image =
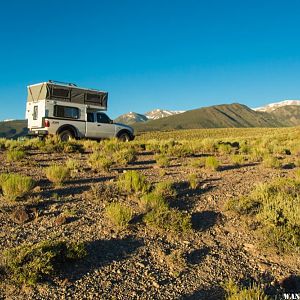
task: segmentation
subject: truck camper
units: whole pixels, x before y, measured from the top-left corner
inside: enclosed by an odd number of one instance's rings
[[[61,141],[66,141],[72,138],[79,139],[83,138],[98,139],[105,139],[115,137],[123,141],[129,141],[134,139],[134,133],[133,128],[123,124],[115,123],[104,113],[107,109],[108,93],[103,91],[78,87],[77,85],[70,83],[65,83],[49,80],[51,81],[30,85],[27,88],[28,92],[26,110],[26,117],[28,121],[28,128],[30,134],[43,137],[49,135],[57,135]]]

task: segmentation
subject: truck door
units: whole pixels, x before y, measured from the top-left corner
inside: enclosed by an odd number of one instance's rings
[[[99,112],[95,113],[87,113],[86,136],[86,137],[91,138],[98,138],[96,139],[105,138],[111,138],[115,136],[116,126],[113,124],[111,124],[111,121],[106,114]]]

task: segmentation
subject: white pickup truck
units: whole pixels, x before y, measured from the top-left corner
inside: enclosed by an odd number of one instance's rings
[[[123,141],[129,141],[134,139],[134,133],[133,128],[123,124],[115,123],[103,112],[107,110],[107,105],[108,93],[106,92],[78,87],[74,84],[69,84],[53,81],[49,81],[28,86],[28,93],[26,109],[26,116],[28,123],[29,134],[40,136],[53,135],[57,135],[61,140],[66,141],[71,138],[82,139],[80,138],[100,139],[104,139],[116,137]]]

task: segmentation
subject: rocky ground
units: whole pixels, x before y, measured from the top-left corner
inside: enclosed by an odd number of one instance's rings
[[[0,172],[16,172],[33,177],[37,184],[30,198],[25,202],[19,201],[14,204],[1,203],[0,216],[0,249],[4,250],[28,242],[36,242],[48,239],[61,239],[85,241],[87,245],[88,256],[75,264],[65,265],[55,278],[39,284],[35,287],[18,287],[12,284],[3,275],[0,287],[0,298],[7,299],[223,299],[225,294],[221,284],[230,278],[237,282],[244,283],[255,281],[264,287],[268,293],[275,295],[289,284],[288,278],[298,278],[300,267],[300,257],[295,255],[279,255],[274,251],[260,247],[254,230],[249,229],[245,220],[225,210],[223,205],[228,199],[248,194],[259,182],[267,182],[277,177],[292,177],[295,169],[267,169],[258,163],[249,164],[239,167],[232,166],[225,157],[218,157],[222,162],[221,171],[207,171],[186,166],[186,158],[173,159],[170,167],[166,168],[166,174],[162,175],[160,170],[156,165],[151,153],[139,152],[138,161],[125,168],[139,170],[152,182],[171,180],[176,182],[178,195],[171,200],[171,206],[188,211],[192,216],[193,232],[185,235],[156,232],[146,227],[140,219],[134,219],[127,230],[119,232],[109,223],[104,214],[105,200],[102,195],[95,192],[104,182],[113,181],[124,169],[98,173],[91,170],[86,161],[88,154],[47,154],[31,150],[27,159],[21,162],[9,163],[5,161],[5,152],[0,152]],[[44,175],[43,168],[53,162],[62,163],[69,157],[79,160],[81,164],[80,170],[61,188],[54,188]],[[185,265],[181,267],[166,260],[166,255],[175,250],[183,254]],[[200,179],[199,187],[192,191],[186,182],[189,174],[198,174]],[[124,195],[111,193],[110,196],[131,204],[132,200]],[[21,219],[16,213],[20,208],[24,215]]]

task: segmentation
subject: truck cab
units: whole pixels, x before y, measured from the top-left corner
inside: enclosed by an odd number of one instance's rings
[[[58,135],[59,138],[64,141],[74,138],[106,139],[115,137],[123,141],[129,141],[134,139],[134,132],[132,128],[123,124],[115,123],[103,112],[107,110],[107,105],[108,93],[102,91],[77,87],[75,84],[69,84],[50,81],[42,83],[28,86],[28,93],[26,111],[26,117],[28,120],[28,127],[31,134],[40,136],[51,135]]]

